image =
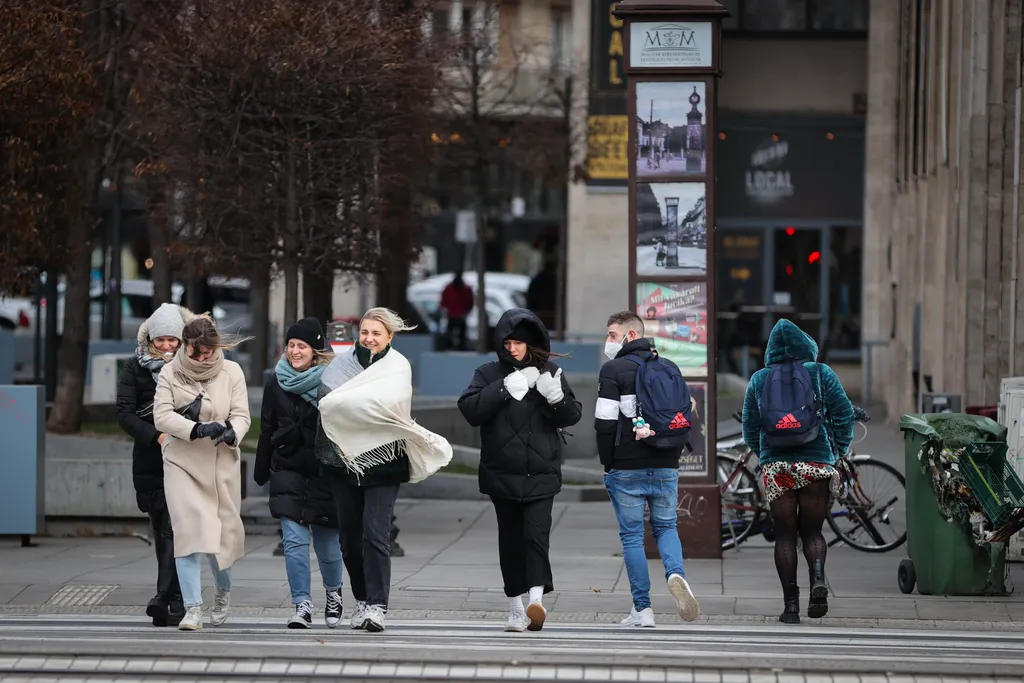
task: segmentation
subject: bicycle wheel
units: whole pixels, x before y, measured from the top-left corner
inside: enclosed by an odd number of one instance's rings
[[[734,548],[759,528],[762,511],[762,495],[755,475],[741,465],[741,459],[731,455],[717,453],[717,479],[721,492],[722,521],[721,538],[723,550]]]
[[[832,512],[828,519],[828,523],[838,540],[858,550],[875,553],[888,552],[906,543],[907,535],[904,505],[899,504],[905,497],[905,477],[889,464],[872,459],[850,464],[854,477],[849,494],[842,500],[834,501]]]

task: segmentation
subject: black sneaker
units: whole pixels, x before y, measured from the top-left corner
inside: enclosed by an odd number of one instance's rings
[[[343,605],[342,598],[338,591],[327,591],[326,595],[325,622],[328,628],[334,629],[338,627],[343,617]]]
[[[307,600],[296,605],[295,615],[290,618],[287,625],[289,629],[310,629],[312,626],[312,620],[313,606],[312,602]]]

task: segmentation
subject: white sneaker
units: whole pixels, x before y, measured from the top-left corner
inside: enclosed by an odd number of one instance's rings
[[[327,627],[332,629],[337,628],[341,621],[343,616],[343,601],[338,591],[327,591],[327,596],[325,610],[325,622]]]
[[[287,626],[290,629],[308,629],[312,627],[312,616],[314,608],[312,602],[307,600],[297,604],[295,614],[289,620]]]
[[[529,622],[527,629],[531,631],[539,631],[542,629],[546,619],[546,610],[540,602],[534,602],[529,604],[526,609],[526,613]]]
[[[364,627],[368,632],[381,632],[385,631],[385,622],[386,612],[384,607],[380,605],[368,605],[365,610]]]
[[[210,613],[211,617],[211,625],[218,627],[224,624],[228,620],[230,605],[230,591],[223,591],[219,588],[215,588],[214,603]]]
[[[524,632],[530,624],[530,620],[525,611],[520,604],[519,606],[510,609],[508,620],[504,630],[506,632]]]
[[[696,620],[700,615],[700,607],[689,586],[685,579],[681,576],[677,574],[672,574],[668,580],[668,589],[670,593],[676,601],[679,615],[682,620],[688,622]]]
[[[654,628],[656,625],[653,610],[652,608],[646,608],[638,612],[634,607],[631,611],[630,615],[621,620],[620,625],[624,627],[633,627]]]
[[[351,621],[351,628],[354,630],[364,629],[366,624],[366,614],[367,606],[365,602],[357,601]]]
[[[186,612],[178,626],[179,630],[186,631],[195,631],[203,629],[203,615],[202,606],[186,607]]]

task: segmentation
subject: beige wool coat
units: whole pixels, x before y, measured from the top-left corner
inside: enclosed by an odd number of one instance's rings
[[[191,441],[190,436],[195,423],[176,411],[189,405],[200,391],[200,384],[183,380],[176,371],[178,361],[177,357],[161,369],[154,398],[154,422],[157,430],[170,436],[163,445],[164,481],[165,495],[174,533],[174,557],[183,557],[196,553],[215,555],[219,569],[227,569],[244,555],[244,528],[240,514],[241,496],[240,452],[237,446],[213,445],[213,439],[204,438]],[[221,372],[206,384],[200,412],[200,422],[223,422],[229,419],[237,437],[236,443],[241,443],[251,424],[247,390],[243,372],[238,364],[224,359]]]

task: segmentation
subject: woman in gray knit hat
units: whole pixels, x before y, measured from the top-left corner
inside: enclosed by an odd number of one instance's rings
[[[157,561],[157,592],[148,604],[146,612],[155,626],[177,625],[185,614],[175,564],[172,528],[164,494],[164,482],[161,446],[167,437],[157,431],[153,423],[153,402],[157,378],[165,363],[171,359],[180,345],[184,324],[195,316],[189,311],[172,303],[164,303],[140,327],[137,338],[138,346],[135,356],[126,363],[120,377],[116,406],[119,424],[135,441],[133,452],[133,480],[139,509],[148,515],[153,528]]]

